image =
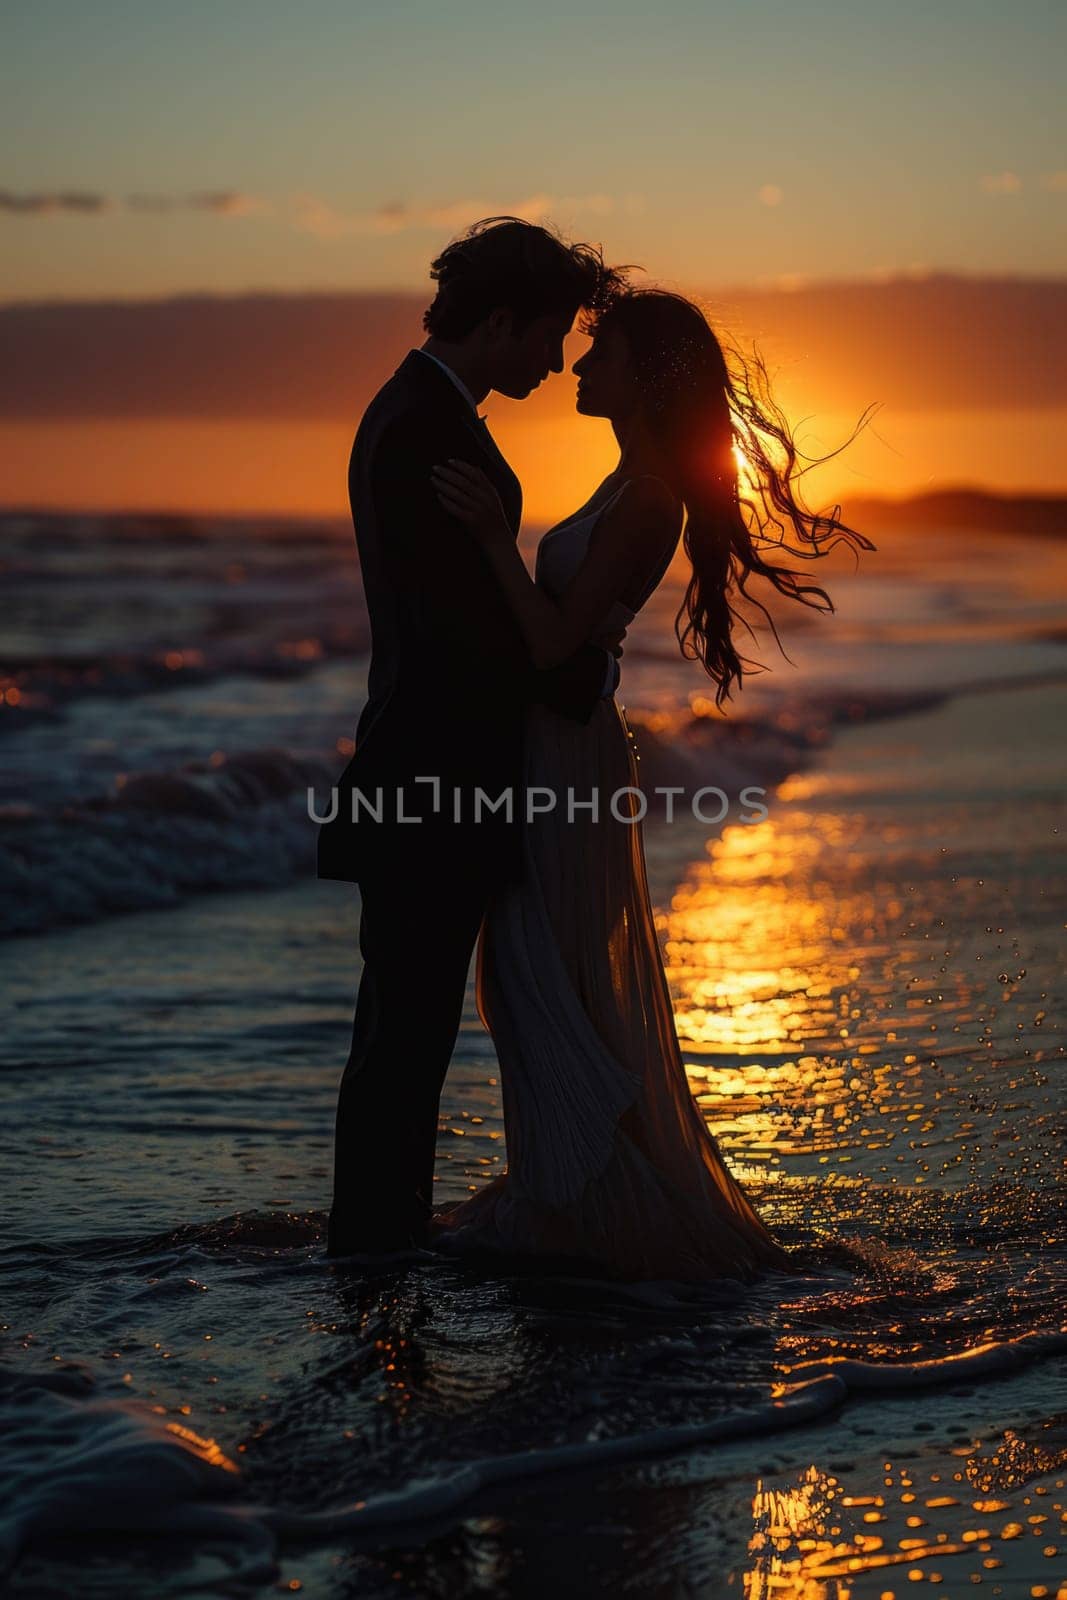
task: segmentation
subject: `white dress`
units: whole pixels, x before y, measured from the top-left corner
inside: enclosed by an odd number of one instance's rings
[[[438,1249],[577,1259],[618,1278],[694,1281],[725,1276],[749,1278],[764,1267],[785,1267],[788,1260],[729,1171],[694,1102],[681,1058],[647,884],[640,820],[617,821],[608,806],[612,796],[638,787],[631,735],[615,699],[603,698],[585,726],[536,704],[528,714],[525,785],[551,789],[558,803],[524,828],[524,881],[495,898],[483,923],[477,962],[477,1003],[499,1059],[508,1164],[505,1173],[434,1219]],[[582,563],[593,528],[610,502],[557,526],[539,543],[536,582],[551,593],[561,593]],[[632,622],[635,613],[619,602],[604,621],[604,630]],[[599,817],[577,805],[568,821],[568,795],[585,802],[599,790]],[[638,798],[621,795],[615,805],[622,818],[637,816]],[[668,556],[640,599],[643,605],[662,577]]]

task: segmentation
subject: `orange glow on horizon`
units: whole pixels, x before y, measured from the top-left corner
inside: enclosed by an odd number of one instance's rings
[[[348,517],[347,465],[357,417],[350,421],[161,419],[0,422],[0,507],[76,510],[154,511],[193,514],[275,514]],[[1059,440],[1067,424],[1065,411],[884,413],[844,454],[802,480],[809,505],[859,495],[898,496],[963,482],[1006,492],[1058,492],[1064,484]],[[516,404],[491,400],[487,408],[495,439],[523,483],[525,525],[544,526],[575,510],[614,464],[618,454],[608,425],[575,416],[527,414]],[[800,445],[812,455],[837,447],[855,424],[855,416],[829,414],[810,421],[800,430]]]

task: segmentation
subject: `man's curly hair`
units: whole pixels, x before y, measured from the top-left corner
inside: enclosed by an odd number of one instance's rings
[[[438,284],[436,298],[424,314],[423,325],[428,335],[452,341],[466,337],[497,308],[511,311],[514,333],[521,334],[536,318],[554,314],[576,316],[579,311],[596,311],[618,286],[619,275],[605,264],[599,247],[586,243],[569,244],[548,228],[509,215],[482,219],[451,242],[431,264],[431,276]]]

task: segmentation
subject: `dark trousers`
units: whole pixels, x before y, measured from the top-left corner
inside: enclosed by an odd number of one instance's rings
[[[391,874],[376,873],[360,881],[362,900],[360,947],[364,963],[355,1012],[351,1049],[341,1082],[336,1124],[333,1204],[329,1225],[328,1250],[331,1255],[392,1250],[426,1243],[433,1204],[433,1174],[440,1094],[460,1024],[468,970],[487,899],[485,883],[445,854]]]

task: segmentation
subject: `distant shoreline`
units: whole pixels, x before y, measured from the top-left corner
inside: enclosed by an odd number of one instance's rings
[[[940,533],[986,531],[1053,537],[1067,533],[1067,494],[1002,493],[969,486],[947,486],[924,493],[894,498],[875,496],[853,498],[843,502],[843,520],[864,530],[870,527],[892,527],[897,530],[931,528]]]

